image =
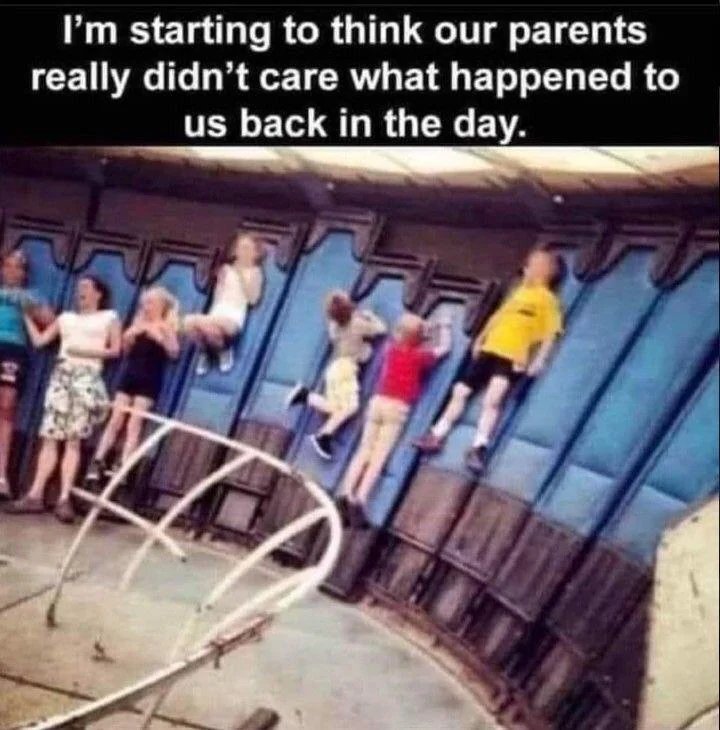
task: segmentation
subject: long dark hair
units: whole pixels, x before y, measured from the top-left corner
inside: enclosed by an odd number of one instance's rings
[[[91,282],[100,295],[99,308],[100,310],[109,308],[111,301],[111,292],[109,287],[103,280],[93,274],[82,275],[81,280],[86,280]]]

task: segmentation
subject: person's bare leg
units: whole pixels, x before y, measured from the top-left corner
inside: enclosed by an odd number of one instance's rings
[[[464,413],[466,407],[472,391],[465,383],[457,382],[453,387],[450,400],[440,418],[432,428],[431,433],[440,440],[444,440],[453,427]]]
[[[45,488],[57,465],[58,451],[58,442],[53,439],[43,438],[38,455],[35,474],[31,487],[26,496],[26,499],[37,501],[42,501]]]
[[[132,414],[129,417],[126,429],[126,435],[122,453],[122,463],[125,463],[138,446],[144,424],[144,420],[141,415]],[[153,407],[153,401],[147,397],[137,396],[133,400],[132,407],[138,411],[147,412]]]
[[[361,440],[346,472],[338,494],[354,502],[356,489],[373,451],[378,434],[379,424],[371,403],[363,430]]]
[[[349,420],[358,412],[358,407],[353,407],[331,413],[330,413],[329,417],[320,429],[318,433],[322,435],[327,435],[332,436]]]
[[[386,422],[380,427],[373,450],[364,473],[356,491],[356,500],[365,508],[387,461],[398,440],[403,428],[405,419]]]
[[[0,387],[0,496],[10,497],[10,491],[8,481],[8,469],[9,457],[14,428],[14,422],[17,404],[17,393],[14,388]]]
[[[131,403],[131,397],[124,393],[118,393],[114,399],[112,412],[110,418],[107,423],[97,447],[94,458],[98,461],[103,462],[110,451],[116,444],[126,421],[127,415],[121,408],[128,407]]]
[[[214,350],[221,350],[225,347],[227,342],[235,333],[235,328],[233,323],[220,318],[208,315],[195,315],[191,322],[192,330],[195,334],[197,341]]]
[[[490,442],[501,415],[506,395],[510,384],[507,378],[500,376],[492,376],[483,396],[482,407],[473,444],[474,448],[487,446]]]
[[[75,483],[75,479],[77,475],[80,461],[80,441],[76,439],[69,440],[64,443],[64,452],[61,464],[61,491],[58,502],[67,502],[70,497],[71,490]]]
[[[328,400],[323,396],[315,392],[310,392],[307,396],[307,405],[323,414],[328,416],[332,413],[332,409]]]

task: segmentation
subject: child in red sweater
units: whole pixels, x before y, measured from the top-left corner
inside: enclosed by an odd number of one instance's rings
[[[379,381],[376,391],[369,404],[360,444],[348,468],[340,489],[340,498],[344,503],[354,522],[360,526],[367,526],[366,506],[374,488],[407,420],[412,406],[421,395],[423,377],[437,362],[449,352],[451,344],[450,322],[446,319],[438,323],[439,337],[434,347],[429,347],[424,344],[428,330],[426,322],[415,314],[406,313],[400,319],[396,327],[393,340],[387,348]]]

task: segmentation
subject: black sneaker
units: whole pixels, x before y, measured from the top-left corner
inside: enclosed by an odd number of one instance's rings
[[[477,475],[481,475],[486,470],[487,466],[488,450],[486,446],[481,446],[469,450],[466,455],[465,462],[468,469]]]
[[[330,435],[326,434],[313,434],[310,438],[313,447],[320,457],[326,460],[331,460],[333,455],[332,450],[332,440]]]
[[[336,498],[336,506],[341,519],[342,526],[346,528],[350,526],[350,504],[346,496],[342,495]]]
[[[349,508],[349,523],[352,528],[358,530],[366,530],[370,528],[370,522],[367,513],[363,504],[359,502],[351,502]]]
[[[84,481],[87,486],[93,487],[98,485],[103,478],[105,467],[102,461],[95,459],[93,459],[87,470]]]
[[[298,382],[294,387],[289,394],[286,400],[286,407],[289,408],[298,405],[304,405],[307,401],[309,393],[308,388]]]

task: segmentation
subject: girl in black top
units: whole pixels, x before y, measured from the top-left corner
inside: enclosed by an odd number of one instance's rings
[[[97,482],[102,478],[108,454],[117,442],[124,427],[125,436],[120,463],[124,463],[139,443],[143,425],[141,416],[127,413],[121,408],[131,407],[139,411],[148,411],[153,407],[161,391],[164,372],[168,360],[177,358],[180,349],[178,335],[180,318],[177,300],[163,287],[157,286],[147,290],[141,297],[138,313],[132,324],[123,335],[123,347],[126,357],[126,368],[119,384],[113,406],[113,410],[86,476],[86,481],[90,483]]]

